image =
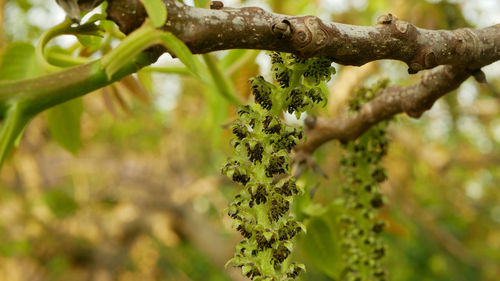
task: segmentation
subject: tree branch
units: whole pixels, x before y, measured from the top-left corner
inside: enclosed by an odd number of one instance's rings
[[[213,10],[191,7],[174,0],[164,0],[168,11],[168,19],[163,29],[171,32],[183,41],[193,53],[197,54],[229,49],[258,49],[294,53],[303,57],[326,56],[333,58],[335,62],[346,65],[361,65],[371,61],[383,59],[393,59],[405,62],[409,67],[409,74],[440,65],[465,65],[470,73],[476,71],[488,61],[500,60],[500,24],[480,29],[434,30],[421,29],[390,14],[382,16],[377,20],[377,25],[372,27],[350,25],[331,22],[326,23],[314,16],[304,16],[298,17],[276,14],[256,7],[228,8]],[[139,27],[147,16],[139,0],[109,0],[108,12],[109,18],[117,23],[123,32],[128,33]]]
[[[390,118],[396,114],[404,112],[415,119],[430,108],[437,99],[457,87],[472,74],[479,81],[485,80],[480,68],[500,59],[500,24],[480,29],[463,28],[450,31],[421,29],[390,14],[379,17],[375,26],[368,27],[343,24],[331,22],[326,23],[313,16],[296,17],[272,13],[256,7],[211,9],[204,9],[188,6],[174,0],[163,0],[168,10],[168,18],[163,29],[171,32],[184,42],[194,54],[198,54],[229,49],[256,49],[294,53],[302,57],[325,56],[331,57],[335,62],[346,65],[361,65],[374,60],[389,59],[399,60],[406,63],[410,74],[426,69],[434,69],[424,74],[420,82],[408,87],[392,86],[380,92],[377,98],[367,104],[356,114],[340,118],[330,119],[320,119],[308,123],[306,143],[297,147],[296,152],[309,154],[326,141],[336,139],[343,141],[355,139],[374,124]],[[117,23],[123,32],[129,33],[141,26],[147,15],[139,0],[108,0],[108,17]]]
[[[424,73],[420,81],[413,85],[407,87],[395,86],[391,86],[378,92],[376,98],[366,104],[356,113],[348,116],[330,119],[324,118],[319,118],[313,122],[307,122],[308,125],[306,129],[307,141],[303,144],[296,147],[297,153],[304,156],[313,152],[317,147],[330,140],[336,139],[342,141],[352,140],[357,138],[372,126],[382,121],[390,119],[396,114],[404,112],[411,117],[418,118],[427,110],[431,108],[435,101],[449,92],[455,89],[471,75],[462,67],[446,65],[435,68]]]

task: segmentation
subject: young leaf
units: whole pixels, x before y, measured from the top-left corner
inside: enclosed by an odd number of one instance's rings
[[[9,45],[4,52],[0,64],[0,80],[15,80],[34,77],[39,75],[41,71],[36,59],[35,53],[35,49],[31,44],[19,42],[20,43],[14,43]],[[0,129],[0,166],[1,166],[6,157],[9,150],[22,133],[25,126],[30,120],[23,112],[17,102],[10,105],[5,117],[2,121]]]
[[[71,215],[76,212],[78,208],[78,204],[75,200],[66,190],[62,189],[53,189],[48,191],[43,195],[43,199],[46,204],[52,212],[57,218],[63,218],[67,216]]]
[[[161,39],[160,37],[162,32],[153,28],[148,20],[144,25],[130,34],[115,48],[101,58],[102,67],[104,68],[108,78],[110,78],[120,70],[120,68],[127,64],[131,58],[137,55],[150,46],[160,43]]]
[[[223,75],[214,57],[209,54],[204,54],[202,56],[207,66],[213,82],[214,86],[222,96],[223,96],[234,104],[237,105],[241,104],[237,96],[234,95],[234,89],[230,80],[230,79]]]
[[[19,137],[23,131],[25,126],[29,122],[30,118],[23,113],[22,108],[18,103],[13,103],[9,109],[6,113],[6,117],[2,121],[0,129],[0,166],[1,166],[11,148],[15,142]]]
[[[307,224],[308,232],[301,240],[301,247],[304,252],[313,266],[331,278],[337,278],[336,274],[338,271],[339,258],[338,258],[340,251],[337,244],[338,238],[332,221],[337,218],[334,209],[330,206],[330,210],[321,216],[313,216]]]
[[[212,1],[206,0],[195,0],[193,1],[196,7],[207,8],[209,8],[210,5],[208,4]]]
[[[128,62],[129,58],[135,56],[149,47],[158,44],[162,44],[166,47],[177,57],[199,78],[204,82],[208,83],[206,76],[202,71],[204,70],[201,62],[194,57],[187,46],[179,39],[169,32],[165,32],[156,29],[152,26],[150,21],[146,21],[146,23],[138,29],[130,34],[115,48],[101,59],[102,66],[105,70],[106,73],[109,79],[124,65]]]
[[[45,50],[47,62],[55,66],[63,68],[91,62],[91,59],[87,57],[83,57],[79,56],[77,57],[73,56],[71,50],[65,49],[59,46],[55,45],[47,48]]]
[[[64,148],[74,154],[77,153],[80,146],[80,118],[83,111],[83,106],[81,98],[77,98],[52,108],[46,111],[49,129],[53,138]]]
[[[224,70],[231,66],[237,61],[242,58],[246,54],[251,51],[244,49],[231,49],[233,50],[229,50],[225,56],[219,60],[219,64],[220,68]]]
[[[162,43],[172,52],[199,78],[205,77],[202,72],[202,66],[199,60],[194,57],[188,47],[179,39],[174,35],[168,32],[164,32],[162,35]]]
[[[35,58],[35,48],[31,44],[22,42],[17,42],[9,45],[6,49],[3,55],[3,58],[0,63],[0,80],[13,80],[34,77],[40,75],[40,68],[39,68]]]
[[[167,17],[167,10],[162,0],[140,0],[141,2],[144,6],[148,15],[154,27],[158,28],[164,25],[166,21]]]
[[[77,35],[77,38],[82,45],[86,47],[87,47],[89,52],[93,52],[95,51],[99,48],[101,44],[102,38],[97,36],[83,35]]]

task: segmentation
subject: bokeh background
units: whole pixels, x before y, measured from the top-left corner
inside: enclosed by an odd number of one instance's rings
[[[224,210],[239,187],[220,175],[220,169],[230,152],[228,123],[234,118],[234,107],[212,87],[193,79],[178,61],[165,54],[155,65],[122,82],[84,97],[80,133],[81,145],[77,153],[69,153],[53,139],[44,114],[34,119],[27,128],[18,146],[0,172],[0,281],[83,280],[142,280],[209,281],[244,280],[237,269],[223,268],[240,238]],[[445,96],[417,121],[401,115],[393,119],[389,128],[390,150],[384,162],[390,178],[381,186],[387,202],[380,215],[390,224],[383,236],[388,245],[386,264],[391,280],[420,281],[500,281],[500,63],[483,68],[489,83],[481,85],[469,78],[458,90]],[[463,27],[481,27],[500,23],[500,2],[494,0],[414,1],[392,0],[295,0],[241,1],[224,1],[225,6],[258,6],[280,13],[294,15],[313,14],[327,20],[360,25],[371,25],[379,15],[389,12],[420,27],[432,29],[451,29]],[[298,199],[294,208],[296,215],[308,225],[308,234],[300,237],[294,259],[305,263],[308,269],[302,280],[334,280],[339,262],[337,215],[341,180],[338,163],[343,148],[336,142],[330,142],[319,149],[313,156],[328,178],[309,170],[298,181],[309,191]],[[31,0],[0,0],[0,51],[16,40],[35,44],[43,31],[63,20],[65,14],[53,1]],[[381,61],[358,67],[337,66],[338,73],[329,84],[330,94],[328,106],[314,113],[323,116],[339,116],[345,113],[345,102],[358,87],[371,84],[382,78],[389,78],[392,84],[408,85],[418,80],[420,75],[409,76],[403,62]],[[251,100],[247,79],[259,73],[269,76],[269,60],[265,52],[236,50],[214,53],[213,57],[240,97]],[[64,36],[53,41],[54,45],[77,52],[78,40]],[[291,117],[288,122],[301,123]]]

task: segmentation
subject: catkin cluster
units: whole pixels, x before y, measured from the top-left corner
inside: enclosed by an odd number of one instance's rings
[[[290,211],[294,196],[301,192],[290,172],[290,152],[302,137],[302,129],[286,125],[280,118],[285,110],[298,116],[316,103],[325,102],[325,96],[320,87],[322,83],[329,80],[334,70],[331,66],[331,60],[323,58],[301,59],[290,54],[272,53],[271,57],[274,82],[270,83],[261,76],[250,79],[251,89],[256,104],[241,106],[238,111],[239,118],[232,123],[234,153],[223,168],[221,172],[243,187],[228,207],[228,215],[234,219],[234,226],[244,238],[236,247],[235,256],[227,263],[241,268],[242,274],[253,280],[279,281],[286,280],[293,280],[305,269],[304,265],[290,262],[288,258],[293,249],[292,239],[299,233],[305,231],[304,226],[294,218]]]
[[[356,140],[345,144],[346,155],[342,157],[340,163],[342,168],[342,172],[346,179],[341,191],[344,202],[343,214],[339,217],[342,226],[341,235],[341,244],[343,251],[343,269],[341,273],[341,280],[350,281],[381,281],[386,280],[386,273],[381,264],[381,259],[385,256],[386,248],[379,235],[385,226],[385,222],[377,218],[376,211],[384,205],[383,196],[378,191],[380,183],[386,179],[386,173],[381,164],[382,157],[387,153],[388,142],[386,136],[387,121],[373,127]],[[370,89],[362,89],[358,91],[356,97],[349,102],[350,110],[354,112],[360,109],[362,105],[373,98],[377,90],[386,86],[385,81]]]

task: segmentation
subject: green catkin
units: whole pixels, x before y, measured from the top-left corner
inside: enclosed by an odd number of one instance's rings
[[[341,158],[340,163],[342,167],[341,171],[346,180],[342,190],[342,195],[344,203],[343,213],[340,217],[341,228],[341,241],[343,260],[343,267],[340,280],[351,281],[382,281],[387,280],[386,272],[380,263],[385,254],[386,248],[379,235],[385,226],[385,222],[376,218],[377,210],[383,206],[383,197],[378,191],[380,183],[386,179],[386,171],[381,165],[382,158],[387,152],[388,142],[386,136],[387,122],[382,122],[370,129],[356,140],[345,144],[346,155]],[[386,87],[388,81],[383,81],[371,89],[364,88],[359,90],[349,104],[350,111],[355,112],[361,109],[362,105],[375,97],[375,93],[380,89]]]
[[[286,280],[294,280],[305,269],[304,265],[288,261],[293,248],[293,238],[298,234],[305,231],[305,227],[293,217],[290,211],[294,196],[301,192],[290,172],[291,160],[289,154],[302,137],[302,129],[289,126],[281,120],[282,111],[287,111],[297,116],[310,109],[314,104],[326,103],[326,96],[319,86],[328,81],[335,70],[331,66],[332,60],[327,58],[302,59],[290,54],[272,53],[271,58],[274,83],[267,82],[261,75],[250,80],[252,93],[256,104],[241,106],[238,111],[239,118],[233,122],[231,129],[235,137],[231,142],[235,152],[223,168],[221,172],[243,187],[228,207],[228,215],[234,219],[234,226],[244,238],[236,247],[235,256],[227,263],[241,268],[242,274],[253,280],[279,281]]]

